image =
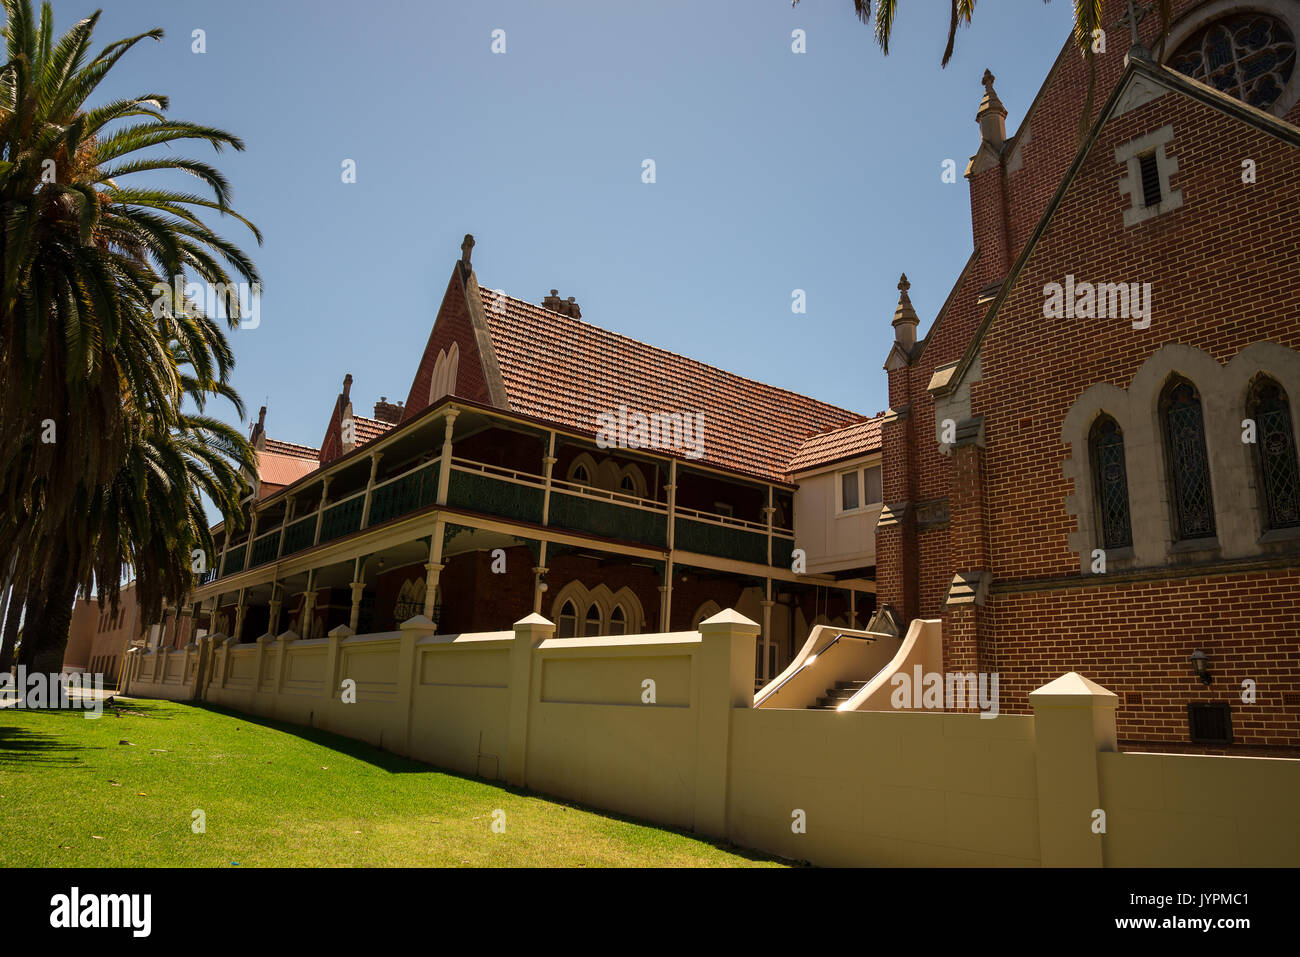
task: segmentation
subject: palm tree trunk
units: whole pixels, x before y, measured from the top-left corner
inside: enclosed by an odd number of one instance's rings
[[[29,672],[56,673],[60,671],[68,638],[78,583],[71,573],[71,564],[65,550],[61,549],[45,583],[46,588],[37,591],[35,603],[29,600],[21,650],[20,663],[26,666]]]
[[[8,673],[14,664],[14,651],[19,625],[26,599],[26,593],[14,588],[9,597],[8,612],[5,620],[3,632],[0,636],[0,675]]]

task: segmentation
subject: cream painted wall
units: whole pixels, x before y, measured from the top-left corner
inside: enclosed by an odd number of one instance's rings
[[[1034,716],[887,710],[819,711],[753,708],[755,623],[727,609],[688,633],[555,640],[553,624],[532,614],[511,632],[438,637],[427,619],[413,618],[397,632],[352,637],[344,627],[316,641],[266,637],[251,645],[230,645],[218,636],[167,654],[129,653],[126,694],[183,700],[198,697],[250,713],[321,727],[456,771],[478,775],[814,864],[868,866],[1300,866],[1300,760],[1118,753],[1115,738],[1115,695],[1072,672],[1030,694]],[[937,636],[938,622],[922,622],[885,670],[911,662]],[[357,682],[357,703],[344,704],[338,690],[348,676]],[[1104,834],[1090,827],[1097,809],[1106,813]]]
[[[875,565],[875,530],[882,503],[875,503],[848,514],[837,514],[839,474],[852,468],[880,466],[882,456],[874,454],[838,464],[835,468],[797,475],[798,487],[794,493],[795,545],[806,552],[809,573],[822,573],[850,568]]]

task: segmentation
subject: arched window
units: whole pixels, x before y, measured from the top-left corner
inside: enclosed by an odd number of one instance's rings
[[[610,622],[608,630],[610,635],[623,635],[627,633],[627,625],[625,612],[621,604],[615,606],[610,616]]]
[[[588,608],[584,624],[583,636],[599,636],[602,629],[602,618],[601,611],[598,605],[593,602]]]
[[[574,604],[570,601],[566,601],[562,607],[558,616],[557,631],[557,638],[571,638],[577,636],[577,616]]]
[[[1113,417],[1102,415],[1093,425],[1089,439],[1098,513],[1099,543],[1106,549],[1132,547],[1132,538],[1124,440],[1122,431]]]
[[[634,494],[637,492],[636,485],[631,475],[625,475],[621,478],[620,490]]]
[[[1202,406],[1199,394],[1192,382],[1182,378],[1173,378],[1165,388],[1161,402],[1161,418],[1165,442],[1169,484],[1172,494],[1173,516],[1178,540],[1189,540],[1215,537],[1216,530]]]
[[[1266,529],[1300,527],[1300,471],[1298,467],[1291,412],[1286,392],[1273,379],[1261,378],[1251,388],[1247,404],[1247,416],[1254,420],[1256,432],[1255,459]]]
[[[576,465],[571,474],[571,478],[575,483],[584,484],[590,484],[590,477],[587,469],[585,465]]]

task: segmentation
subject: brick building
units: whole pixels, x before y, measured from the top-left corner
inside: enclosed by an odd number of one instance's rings
[[[1300,3],[1175,1],[1171,30],[1161,48],[1156,15],[1139,19],[1139,44],[1133,45],[1123,0],[1106,0],[1107,52],[1096,55],[1096,97],[1083,135],[1089,67],[1068,41],[1013,137],[989,72],[977,114],[979,146],[968,167],[974,250],[923,339],[903,280],[887,362],[890,409],[882,420],[885,504],[877,533],[881,614],[899,628],[915,617],[942,618],[945,670],[999,672],[1004,710],[1026,713],[1028,691],[1074,669],[1119,694],[1119,733],[1122,740],[1300,747],[1300,482],[1296,462],[1300,391],[1300,70],[1295,69]]]
[[[164,615],[161,644],[179,648],[202,628],[248,641],[288,630],[305,640],[320,639],[339,625],[361,633],[388,632],[416,614],[436,620],[441,633],[501,631],[535,610],[554,619],[561,637],[690,629],[723,607],[735,607],[763,625],[756,664],[760,682],[780,672],[816,623],[861,628],[875,609],[873,527],[880,510],[880,436],[875,420],[618,335],[581,320],[579,304],[552,291],[539,306],[480,286],[471,265],[472,237],[467,237],[403,401],[379,400],[370,419],[354,412],[350,374],[333,405],[319,449],[267,437],[265,407],[249,436],[259,459],[244,531],[214,530],[218,551],[189,601]]]

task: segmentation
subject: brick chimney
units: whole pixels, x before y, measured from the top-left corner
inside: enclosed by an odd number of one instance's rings
[[[994,75],[986,69],[982,80],[985,90],[976,117],[980,127],[981,141],[977,153],[971,158],[965,173],[970,185],[974,245],[979,251],[978,278],[980,287],[997,282],[1004,278],[1011,265],[1010,247],[1011,243],[1003,150],[1006,142],[1005,123],[1007,112],[994,90]]]
[[[399,401],[395,404],[389,403],[384,395],[374,406],[374,418],[380,421],[395,424],[400,422],[404,414],[404,401]]]
[[[560,298],[557,289],[552,289],[549,296],[544,297],[542,304],[545,309],[577,319],[581,317],[580,308],[572,295],[566,301]]]

